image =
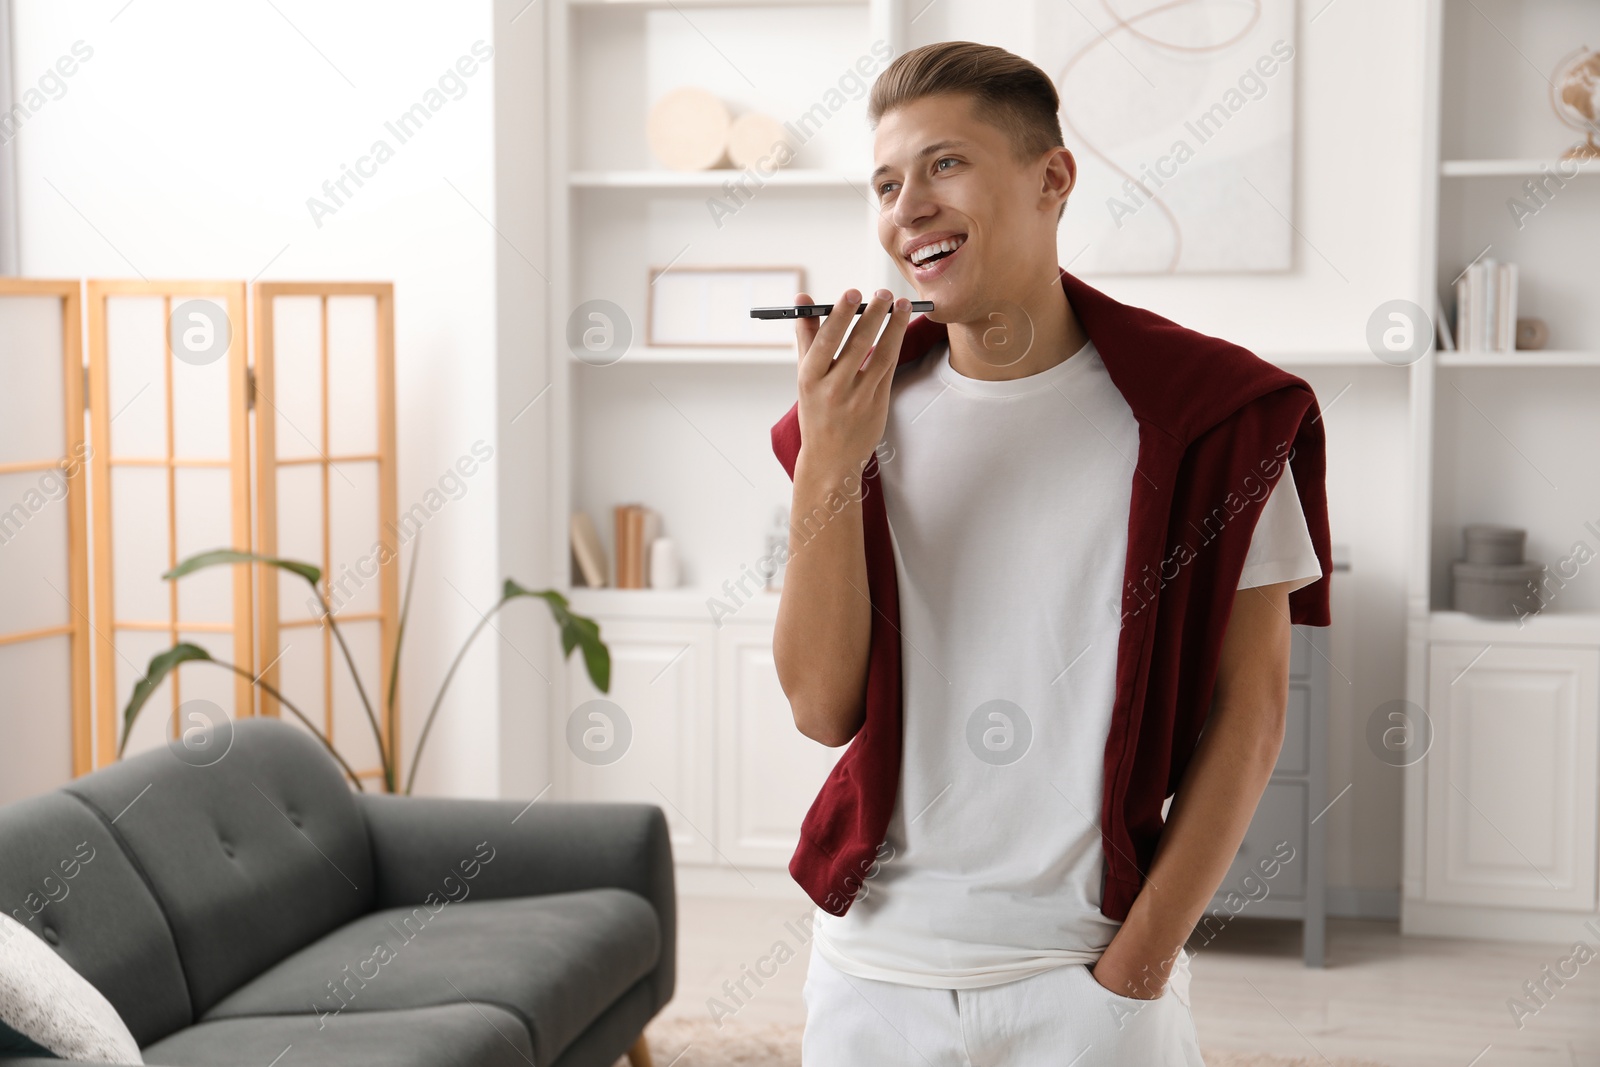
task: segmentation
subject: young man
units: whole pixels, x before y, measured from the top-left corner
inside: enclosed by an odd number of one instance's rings
[[[797,322],[799,401],[772,430],[774,449],[794,483],[790,552],[774,640],[777,670],[800,731],[827,746],[849,745],[808,813],[790,871],[819,906],[806,986],[805,1067],[1200,1064],[1182,947],[1232,861],[1275,763],[1283,733],[1291,623],[1327,625],[1328,538],[1320,412],[1307,383],[1238,347],[1113,300],[1056,266],[1056,230],[1077,173],[1059,129],[1057,91],[1039,68],[999,48],[950,41],[905,53],[878,78],[870,99],[880,243],[933,312],[911,324],[906,302],[880,290],[857,321],[853,289],[827,319]]]

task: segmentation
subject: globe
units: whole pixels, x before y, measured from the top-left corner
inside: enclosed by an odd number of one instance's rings
[[[1562,157],[1570,160],[1600,159],[1600,145],[1596,141],[1596,133],[1600,131],[1600,54],[1583,46],[1562,60],[1555,71],[1551,84],[1551,103],[1558,117],[1564,124],[1585,134],[1586,141],[1569,149]]]

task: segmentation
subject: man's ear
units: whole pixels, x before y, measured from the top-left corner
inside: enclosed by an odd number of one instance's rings
[[[1041,181],[1040,194],[1050,201],[1050,205],[1058,209],[1064,205],[1076,183],[1076,163],[1071,151],[1059,145],[1050,149],[1046,156]]]

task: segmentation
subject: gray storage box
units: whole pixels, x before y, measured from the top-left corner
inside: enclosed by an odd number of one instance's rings
[[[1490,564],[1495,565],[1522,564],[1526,531],[1518,528],[1486,524],[1476,524],[1464,527],[1465,547],[1465,561],[1474,564]]]
[[[1468,561],[1455,561],[1451,564],[1454,610],[1489,617],[1515,617],[1540,611],[1543,606],[1538,583],[1544,567],[1538,563],[1494,564],[1480,564]]]

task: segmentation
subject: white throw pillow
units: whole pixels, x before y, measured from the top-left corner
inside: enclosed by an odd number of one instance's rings
[[[143,1063],[138,1045],[115,1009],[95,987],[70,967],[44,941],[8,916],[0,913],[0,1023],[65,1060],[139,1065]]]

